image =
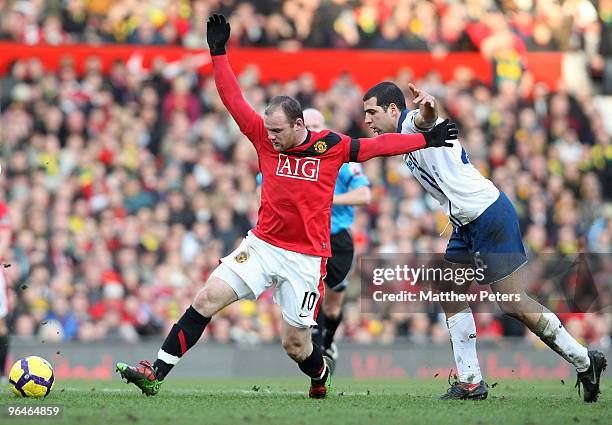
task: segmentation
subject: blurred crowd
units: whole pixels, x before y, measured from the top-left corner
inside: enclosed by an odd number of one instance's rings
[[[9,205],[14,233],[13,250],[3,261],[11,292],[10,328],[17,337],[89,341],[110,338],[133,341],[149,335],[163,335],[180,316],[211,271],[256,222],[259,202],[255,178],[258,168],[254,147],[240,132],[221,103],[210,75],[200,75],[186,59],[167,79],[168,63],[157,57],[148,73],[130,70],[119,60],[105,76],[98,57],[88,58],[83,76],[78,76],[73,62],[66,57],[57,72],[46,72],[38,59],[17,60],[1,80],[2,129],[0,195]],[[528,98],[513,90],[494,91],[463,74],[444,84],[435,72],[414,82],[438,98],[443,112],[459,123],[462,141],[473,163],[515,202],[526,244],[531,254],[570,255],[580,252],[610,253],[612,233],[612,148],[605,124],[590,95],[573,96],[562,90],[552,94],[542,85],[534,85]],[[400,157],[367,161],[364,169],[372,184],[373,203],[357,210],[353,231],[357,255],[396,252],[443,253],[450,232],[445,215],[414,179]],[[261,113],[269,97],[286,93],[323,112],[330,128],[357,137],[367,134],[363,124],[362,89],[344,74],[326,92],[316,92],[312,75],[306,73],[291,82],[260,85],[257,66],[250,66],[238,77],[248,101]],[[448,339],[442,314],[435,309],[426,314],[360,315],[358,275],[353,275],[344,322],[339,331],[341,341],[390,343],[407,335],[416,341]],[[208,340],[245,344],[266,343],[278,339],[281,314],[268,293],[259,302],[241,301],[221,312],[206,331]],[[609,312],[567,315],[572,331],[582,340],[605,346],[609,343],[612,317]],[[484,312],[476,317],[483,339],[524,334],[524,329],[496,314]],[[403,89],[414,79],[409,68],[394,77]],[[600,292],[610,295],[611,272],[607,271]],[[609,307],[611,300],[604,298],[599,308]]]
[[[189,304],[194,294],[218,262],[256,222],[259,202],[254,177],[258,170],[255,152],[225,111],[210,76],[202,76],[189,60],[169,66],[161,57],[153,61],[151,72],[129,69],[118,60],[106,76],[97,57],[89,57],[82,76],[76,74],[75,64],[66,57],[56,73],[46,72],[38,58],[15,61],[0,81],[1,147],[0,197],[8,203],[15,232],[13,251],[2,261],[11,287],[11,330],[20,337],[89,341],[110,338],[134,341],[149,335],[163,335]],[[104,43],[175,44],[200,48],[205,47],[205,21],[211,11],[222,11],[231,18],[233,43],[246,46],[327,47],[428,50],[438,54],[453,50],[478,50],[495,61],[506,47],[520,55],[527,50],[586,51],[593,75],[612,83],[612,1],[560,0],[455,1],[315,0],[254,1],[108,0],[24,1],[0,0],[0,38],[29,44]],[[496,84],[495,90],[477,82],[474,75],[458,73],[453,81],[443,84],[438,74],[431,73],[415,83],[439,98],[442,110],[460,125],[462,141],[473,163],[512,199],[519,213],[525,244],[532,255],[569,256],[577,252],[610,253],[612,233],[612,139],[588,90],[574,96],[563,90],[553,93],[540,83]],[[432,198],[426,196],[399,157],[365,163],[375,199],[367,208],[358,208],[353,229],[357,255],[400,252],[409,253],[443,252],[449,235],[448,222]],[[256,65],[243,71],[240,80],[249,102],[260,112],[271,95],[287,94],[323,111],[330,128],[357,137],[368,134],[362,122],[361,89],[346,75],[341,75],[327,92],[316,92],[312,74],[284,83],[260,84]],[[408,336],[414,341],[447,341],[443,316],[434,305],[427,314],[360,314],[359,277],[353,277],[340,338],[348,341],[389,343]],[[281,314],[267,293],[260,302],[243,301],[225,309],[206,330],[209,340],[253,344],[277,340]],[[611,313],[564,314],[566,324],[580,339],[604,346],[609,345],[612,323]],[[481,337],[494,339],[507,335],[525,335],[524,327],[497,314],[483,311],[476,316]],[[610,307],[611,272],[605,268],[595,273],[599,293],[597,309]],[[533,284],[532,291],[549,302],[558,295],[558,288]],[[406,67],[394,79],[404,90],[414,77]]]
[[[357,48],[364,49],[429,51],[440,60],[451,51],[476,51],[493,62],[497,72],[507,72],[505,78],[510,78],[528,68],[527,51],[562,51],[570,53],[580,52],[580,60],[575,66],[588,71],[602,86],[605,93],[612,94],[612,0],[120,0],[0,0],[0,40],[8,40],[30,45],[39,44],[60,45],[74,43],[131,43],[143,45],[173,45],[199,49],[206,48],[206,20],[211,13],[220,12],[228,16],[232,29],[230,44],[251,47],[274,47],[291,50],[303,48]]]
[[[30,44],[44,43],[57,44],[72,42],[102,43],[179,44],[200,49],[205,39],[205,23],[210,12],[221,12],[230,17],[234,42],[246,46],[333,47],[425,50],[423,49],[477,50],[484,43],[497,43],[510,32],[529,50],[575,50],[593,46],[597,39],[610,38],[611,0],[219,0],[0,0],[0,37]],[[604,47],[606,56],[610,54],[609,40]]]

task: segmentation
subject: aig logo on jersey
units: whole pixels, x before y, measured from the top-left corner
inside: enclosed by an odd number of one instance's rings
[[[320,159],[309,157],[302,158],[298,157],[294,157],[279,153],[279,160],[276,172],[276,175],[292,178],[313,181],[317,181],[319,172]]]

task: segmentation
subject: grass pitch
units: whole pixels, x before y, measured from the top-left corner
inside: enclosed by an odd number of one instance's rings
[[[0,423],[5,424],[111,424],[228,424],[302,425],[323,424],[337,425],[352,424],[479,424],[516,424],[525,425],[548,424],[607,424],[612,416],[612,379],[603,380],[600,401],[595,404],[584,404],[573,387],[574,382],[509,380],[499,380],[485,401],[440,402],[435,398],[447,390],[446,378],[423,380],[368,380],[336,379],[331,397],[324,400],[311,400],[307,398],[307,379],[291,379],[173,380],[171,375],[157,396],[146,398],[132,385],[128,386],[118,379],[111,381],[88,381],[66,380],[57,382],[53,392],[44,400],[18,399],[6,388],[0,397]],[[6,416],[8,405],[15,406],[61,405],[63,409],[61,417],[44,420],[39,417],[24,419]]]

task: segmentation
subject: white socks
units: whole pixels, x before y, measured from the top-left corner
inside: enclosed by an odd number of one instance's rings
[[[472,311],[468,308],[456,314],[446,321],[451,338],[453,352],[459,376],[459,381],[465,383],[479,383],[482,379],[480,368],[476,352],[476,329]],[[555,314],[545,309],[541,317],[533,331],[551,348],[559,354],[566,360],[574,365],[579,372],[587,370],[590,365],[587,348],[578,343],[567,331]]]
[[[447,324],[451,338],[453,352],[459,376],[459,381],[463,383],[476,384],[482,380],[482,377],[476,351],[476,327],[471,309],[468,308],[458,313],[457,313],[447,320]]]
[[[534,330],[537,336],[551,348],[559,354],[566,360],[574,365],[579,372],[587,370],[590,365],[590,361],[587,348],[578,343],[567,331],[555,314],[545,309]]]

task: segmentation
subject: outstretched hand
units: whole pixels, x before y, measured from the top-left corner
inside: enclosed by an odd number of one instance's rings
[[[416,87],[413,83],[409,83],[408,88],[410,92],[413,99],[413,104],[416,106],[427,106],[431,108],[435,108],[435,97],[428,93],[422,90],[416,88]]]
[[[427,132],[422,133],[426,141],[426,147],[453,147],[453,143],[448,143],[447,140],[457,140],[458,136],[458,131],[457,127],[455,123],[452,123],[447,119],[433,127],[432,129]]]
[[[212,14],[207,21],[207,40],[209,47],[211,56],[226,54],[226,44],[230,36],[230,25],[222,14]]]
[[[418,112],[415,117],[414,122],[418,129],[424,131],[432,128],[435,124],[438,118],[438,113],[436,105],[436,101],[434,96],[422,90],[416,88],[415,84],[409,83],[408,87],[413,99],[413,105],[418,107]]]

